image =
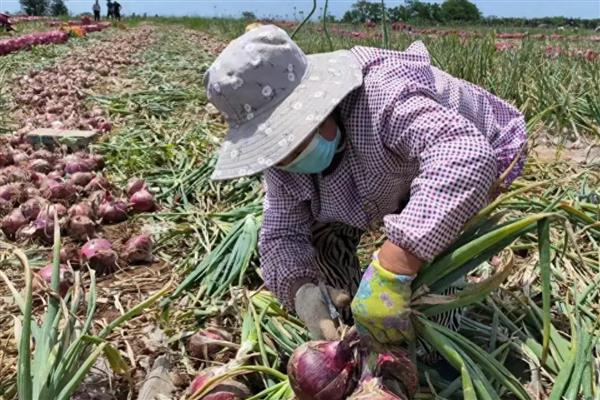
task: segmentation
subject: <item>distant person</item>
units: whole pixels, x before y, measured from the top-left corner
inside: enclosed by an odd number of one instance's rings
[[[94,21],[100,21],[100,15],[101,9],[99,4],[99,0],[96,0],[92,8],[94,16]]]
[[[121,19],[121,4],[116,1],[115,1],[111,4],[113,4],[113,16],[116,20],[120,21]]]
[[[107,0],[107,19],[110,19],[114,17],[114,12],[113,3],[111,0]]]
[[[16,31],[10,22],[8,14],[0,13],[0,27],[4,28],[7,31],[5,32]]]

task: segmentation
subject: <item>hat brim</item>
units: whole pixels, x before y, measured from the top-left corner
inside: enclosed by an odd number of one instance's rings
[[[280,103],[274,108],[236,126],[231,124],[219,152],[219,156],[211,179],[222,180],[253,175],[275,165],[284,159],[309,136],[350,92],[362,85],[363,77],[360,65],[352,53],[346,49],[333,52],[316,54],[307,56],[309,67],[298,86]]]

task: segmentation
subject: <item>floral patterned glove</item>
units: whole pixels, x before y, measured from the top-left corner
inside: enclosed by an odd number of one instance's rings
[[[409,317],[410,313],[411,283],[414,277],[405,275],[397,275],[383,268],[380,264],[376,254],[362,278],[360,285],[351,305],[352,312],[356,323],[357,330],[362,337],[370,337],[382,344],[397,344],[412,336]]]

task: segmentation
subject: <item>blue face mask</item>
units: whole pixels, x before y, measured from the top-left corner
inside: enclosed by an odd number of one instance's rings
[[[331,141],[327,140],[317,132],[312,140],[297,158],[287,165],[280,167],[280,168],[289,172],[310,174],[319,173],[325,170],[331,163],[336,152],[339,143],[341,139],[341,133],[338,127],[335,139]]]

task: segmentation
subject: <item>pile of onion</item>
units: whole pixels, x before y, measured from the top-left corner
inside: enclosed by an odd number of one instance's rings
[[[363,346],[354,331],[340,341],[318,341],[308,342],[294,351],[288,363],[288,374],[291,386],[298,400],[340,400],[345,399],[364,400],[368,399],[389,400],[399,399],[404,400],[412,398],[416,392],[418,382],[417,371],[405,352],[398,350],[392,350],[379,354],[371,352]]]

